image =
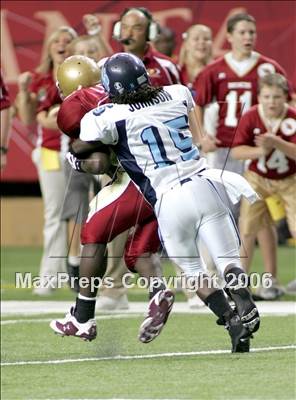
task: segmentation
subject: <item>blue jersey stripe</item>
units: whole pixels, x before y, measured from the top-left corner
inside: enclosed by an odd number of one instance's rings
[[[117,145],[114,146],[114,149],[119,160],[122,166],[128,174],[133,181],[138,185],[141,191],[149,203],[154,207],[157,200],[156,193],[152,186],[148,177],[144,175],[143,171],[138,165],[135,158],[130,151],[128,144],[126,128],[126,120],[116,121],[116,126],[119,136]]]

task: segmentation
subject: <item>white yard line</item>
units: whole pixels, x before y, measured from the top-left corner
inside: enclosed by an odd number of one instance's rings
[[[25,361],[5,362],[1,363],[1,366],[11,366],[34,365],[57,364],[61,364],[81,362],[103,361],[116,360],[129,360],[144,359],[167,358],[175,357],[194,356],[213,355],[226,354],[230,354],[230,350],[211,350],[207,351],[188,352],[160,353],[155,354],[135,355],[121,355],[105,357],[94,357],[90,358],[70,359],[50,360],[42,361]],[[253,352],[264,352],[280,350],[287,350],[296,349],[296,345],[286,345],[284,346],[274,346],[270,347],[254,348],[249,351]]]
[[[34,319],[21,319],[5,320],[1,321],[1,325],[7,325],[28,323],[32,324],[33,323],[38,323],[49,322],[53,320],[53,318],[36,318]],[[140,314],[122,314],[106,315],[96,316],[95,320],[101,320],[120,319],[124,319],[137,318],[142,316],[141,312]]]
[[[1,304],[1,312],[2,316],[13,315],[25,315],[66,313],[74,303],[67,301],[4,301]],[[256,303],[258,307],[259,311],[262,315],[296,315],[296,302],[292,301],[264,301]],[[104,314],[118,314],[145,313],[147,312],[147,302],[129,302],[129,310],[117,310],[105,312]],[[207,307],[201,307],[197,309],[190,309],[186,302],[175,302],[173,309],[173,313],[207,314],[211,312]],[[103,311],[96,310],[101,313]]]

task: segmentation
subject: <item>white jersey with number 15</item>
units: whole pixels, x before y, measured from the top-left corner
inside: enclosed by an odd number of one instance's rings
[[[105,144],[112,145],[121,164],[134,182],[138,185],[149,202],[153,205],[160,196],[171,187],[189,178],[206,167],[205,159],[200,158],[198,149],[192,142],[192,136],[189,129],[188,114],[194,106],[194,102],[190,92],[187,87],[180,85],[164,86],[153,101],[130,104],[107,104],[91,111],[85,115],[81,122],[80,139],[84,141],[100,141]]]

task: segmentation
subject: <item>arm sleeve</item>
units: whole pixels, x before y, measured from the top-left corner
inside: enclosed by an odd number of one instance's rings
[[[63,101],[59,110],[57,117],[57,123],[61,131],[67,135],[72,138],[78,138],[80,133],[80,122],[83,116],[87,113],[79,99],[69,97]]]
[[[80,133],[80,122],[85,114],[98,106],[98,99],[100,105],[105,103],[108,101],[108,97],[97,94],[96,96],[92,95],[88,88],[83,88],[74,92],[64,99],[57,116],[57,122],[60,130],[72,138],[78,138]],[[102,97],[100,101],[100,97]]]
[[[104,144],[111,145],[115,145],[118,140],[118,134],[115,125],[104,111],[102,114],[100,108],[91,111],[86,114],[82,119],[80,125],[80,139],[84,141],[99,141]]]

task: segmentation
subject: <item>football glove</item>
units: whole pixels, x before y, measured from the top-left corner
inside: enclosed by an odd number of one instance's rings
[[[82,168],[82,164],[83,160],[78,159],[73,153],[67,151],[66,158],[73,169],[79,172],[85,172]]]

